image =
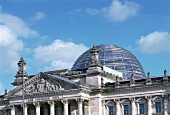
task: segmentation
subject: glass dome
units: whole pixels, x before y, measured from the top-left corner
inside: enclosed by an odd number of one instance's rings
[[[114,70],[116,70],[122,73],[123,73],[123,77],[124,79],[128,79],[131,78],[131,74],[133,73],[134,74],[136,79],[145,78],[145,74],[142,66],[138,60],[133,54],[126,50],[122,48],[112,44],[106,45],[101,44],[96,46],[99,52],[99,59],[102,65],[110,68]],[[89,62],[90,64],[90,59],[91,55],[90,53],[91,49],[89,49],[80,56],[75,62],[72,68],[70,69],[73,71],[86,71],[88,67]]]

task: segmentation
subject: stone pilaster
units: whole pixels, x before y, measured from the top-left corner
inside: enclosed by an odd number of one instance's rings
[[[98,94],[94,96],[90,99],[90,114],[93,115],[102,115],[102,108],[101,110],[102,106],[101,94]]]
[[[132,109],[131,108],[132,115],[136,115],[136,109],[135,98],[131,98],[130,101],[131,99],[131,107]]]
[[[90,109],[89,100],[85,100],[84,103],[84,114],[86,115],[90,115]]]
[[[106,107],[105,100],[102,100],[102,107],[103,113],[102,111],[103,114],[101,115],[107,115],[106,112]]]
[[[78,104],[78,111],[79,115],[83,115],[82,102],[83,104],[84,99],[78,98],[80,99],[76,99],[76,100]]]
[[[11,115],[15,115],[15,106],[14,105],[10,105],[11,113]]]
[[[35,105],[36,109],[36,115],[40,115],[40,103],[38,102],[34,103],[33,104]]]
[[[152,115],[152,103],[151,96],[149,96],[147,97],[147,101],[148,105],[147,103],[148,110],[148,114],[146,115]]]
[[[55,105],[54,101],[48,101],[48,103],[50,106],[50,115],[55,115],[55,110],[54,112]]]
[[[62,104],[63,102],[64,108],[64,115],[68,115],[68,100],[61,100]]]
[[[116,104],[116,115],[121,115],[120,106],[120,101],[121,100],[118,99],[114,100]]]
[[[168,101],[169,103],[168,99],[168,95],[164,95],[164,115],[168,115],[168,105],[169,107],[168,103],[169,105]]]

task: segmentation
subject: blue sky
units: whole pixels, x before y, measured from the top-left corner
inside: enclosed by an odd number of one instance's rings
[[[4,94],[4,88],[9,90],[13,88],[11,84],[14,81],[17,70],[17,63],[21,55],[23,56],[27,64],[27,73],[30,75],[43,71],[70,68],[73,64],[77,57],[89,48],[94,44],[114,44],[129,50],[137,57],[143,66],[146,74],[149,70],[151,72],[151,76],[162,76],[164,69],[170,70],[170,16],[170,0],[47,0],[0,0],[0,94]]]

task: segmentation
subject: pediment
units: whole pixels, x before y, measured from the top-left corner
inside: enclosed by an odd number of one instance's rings
[[[147,101],[146,98],[140,98],[142,97],[138,98],[137,97],[136,102],[146,102]]]
[[[124,103],[129,103],[130,102],[129,99],[123,99],[119,102]]]
[[[160,96],[155,96],[151,99],[154,100],[162,100],[162,97]]]
[[[60,76],[47,74],[43,73],[39,73],[34,76],[30,78],[26,81],[25,82],[25,95],[44,94],[43,93],[57,92],[66,91],[73,89],[77,89],[81,87],[82,86],[77,85],[76,82],[70,80],[66,78]],[[9,96],[21,96],[22,94],[22,83],[21,85],[12,90],[8,93],[6,94],[7,98]]]

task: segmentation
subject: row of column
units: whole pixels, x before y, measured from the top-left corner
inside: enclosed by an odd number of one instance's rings
[[[152,115],[153,112],[152,103],[151,97],[147,97],[147,115]],[[163,110],[161,111],[164,112],[164,115],[168,115],[168,112],[170,112],[170,110],[168,110],[168,103],[169,101],[167,97],[164,97],[163,109],[162,107]],[[134,115],[138,114],[136,106],[136,103],[134,98],[129,99],[131,100],[131,108],[132,106],[131,111],[132,115]],[[120,101],[118,100],[114,100],[116,104],[116,115],[122,115],[121,112]],[[104,114],[102,115],[106,115],[107,112],[105,110],[105,104],[103,107],[103,112]]]
[[[82,99],[76,99],[76,100],[78,103],[78,111],[79,115],[83,115],[83,108],[82,110],[83,105],[82,105],[84,100]],[[50,106],[50,115],[55,115],[55,105],[54,101],[48,101],[48,103]],[[64,115],[68,115],[68,100],[62,100],[61,103],[62,101],[64,110],[62,111],[64,111]],[[36,103],[32,103],[35,105],[36,111],[36,115],[40,115],[40,103],[38,102]],[[11,115],[15,115],[15,106],[13,105],[10,106],[11,110]],[[25,103],[25,115],[27,115],[27,109],[28,107]]]

